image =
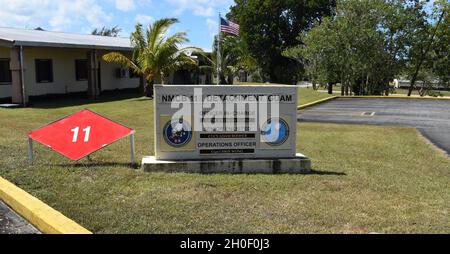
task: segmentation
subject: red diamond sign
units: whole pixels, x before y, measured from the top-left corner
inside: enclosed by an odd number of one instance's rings
[[[28,133],[28,137],[45,145],[74,161],[78,160],[110,144],[134,133],[134,130],[117,123],[108,119],[89,110],[86,109],[79,112],[63,118],[59,120],[34,131]]]

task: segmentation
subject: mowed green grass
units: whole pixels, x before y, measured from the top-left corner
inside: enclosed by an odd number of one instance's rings
[[[371,232],[390,233],[450,233],[450,159],[423,140],[412,128],[302,123],[298,124],[298,150],[312,158],[314,173],[306,175],[242,175],[220,174],[148,173],[129,168],[129,140],[122,140],[93,154],[90,162],[84,159],[76,164],[40,144],[35,144],[35,163],[31,167],[27,162],[26,132],[83,108],[88,108],[135,129],[137,158],[153,153],[153,101],[142,98],[118,98],[114,101],[88,104],[84,101],[55,101],[37,104],[32,108],[20,109],[0,109],[0,176],[6,178],[95,233],[367,233]]]
[[[311,88],[299,88],[298,91],[298,104],[301,105],[310,103],[318,100],[327,98],[332,96],[334,95],[330,95],[326,92],[322,90],[322,92],[317,91]]]
[[[299,105],[307,104],[318,100],[327,98],[332,96],[334,95],[329,95],[326,91],[322,90],[321,91],[317,91],[312,88],[298,88],[298,96],[297,101]],[[235,84],[240,85],[265,85],[265,83],[244,82],[238,82]],[[266,85],[271,85],[269,84],[268,84]]]
[[[450,91],[444,91],[434,90],[434,91],[438,97],[441,96],[450,96]],[[397,94],[408,94],[408,89],[400,88],[399,88],[395,90],[396,95]],[[412,95],[419,95],[418,91],[417,90],[413,90]]]

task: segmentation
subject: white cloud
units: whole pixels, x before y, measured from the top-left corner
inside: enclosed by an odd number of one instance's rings
[[[207,28],[208,26],[209,35],[211,39],[211,41],[214,41],[214,36],[218,34],[218,21],[215,20],[210,18],[207,18],[206,20]],[[211,49],[208,49],[208,51],[211,51]]]
[[[210,18],[209,17],[206,21],[207,26],[209,31],[215,33],[219,32],[218,31],[218,21],[214,20]]]
[[[197,6],[193,11],[195,15],[200,16],[211,17],[215,15],[216,15],[215,10],[212,6],[205,7],[203,6]]]
[[[64,30],[75,25],[83,25],[92,27],[99,27],[104,25],[112,20],[112,15],[106,13],[101,6],[97,4],[95,0],[61,0],[57,1],[53,0],[0,0],[0,22],[0,26],[34,28],[41,25],[44,29],[57,30]]]
[[[134,0],[116,0],[115,3],[117,9],[125,12],[128,11],[134,10],[135,9],[135,5]]]
[[[212,17],[218,14],[217,9],[220,7],[228,7],[233,4],[233,0],[165,0],[170,4],[175,7],[173,14],[178,15],[186,11],[191,11],[195,16]]]
[[[137,16],[136,14],[135,21],[136,23],[140,23],[144,25],[147,25],[154,22],[155,19],[153,17],[146,15],[138,14]]]
[[[216,29],[217,31],[218,27],[218,22],[216,20],[209,18],[206,21],[207,25],[210,30]]]

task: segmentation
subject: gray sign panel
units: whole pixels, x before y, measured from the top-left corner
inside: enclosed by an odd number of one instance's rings
[[[209,85],[157,85],[155,89],[155,110],[154,114],[155,132],[155,147],[156,159],[163,160],[235,159],[252,158],[291,158],[296,156],[296,132],[297,86],[283,85],[245,86]]]

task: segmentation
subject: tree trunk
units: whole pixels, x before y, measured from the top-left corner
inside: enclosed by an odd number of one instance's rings
[[[220,77],[220,84],[227,84],[227,81],[224,75],[221,74]]]
[[[145,85],[146,83],[144,75],[140,75],[139,85],[138,89],[139,93],[144,94],[145,94]]]
[[[360,95],[364,95],[368,93],[366,93],[366,88],[370,87],[369,86],[369,75],[366,75],[366,79],[365,84],[362,89],[362,94]]]
[[[234,80],[232,75],[229,75],[227,79],[227,84],[232,85],[233,85],[234,81],[233,83]]]
[[[390,88],[389,81],[384,82],[385,84],[385,96],[389,96],[390,90]]]
[[[145,82],[147,83],[145,87],[145,91],[144,93],[146,97],[154,98],[153,97],[153,90],[154,80],[150,81]]]
[[[422,52],[421,57],[417,66],[416,67],[414,74],[412,78],[410,86],[408,92],[408,96],[411,96],[413,90],[417,79],[418,74],[425,59],[426,55],[429,51],[434,41],[435,36],[439,26],[444,16],[445,12],[445,10],[442,10],[442,12],[436,24],[430,40],[425,50],[425,51]]]

